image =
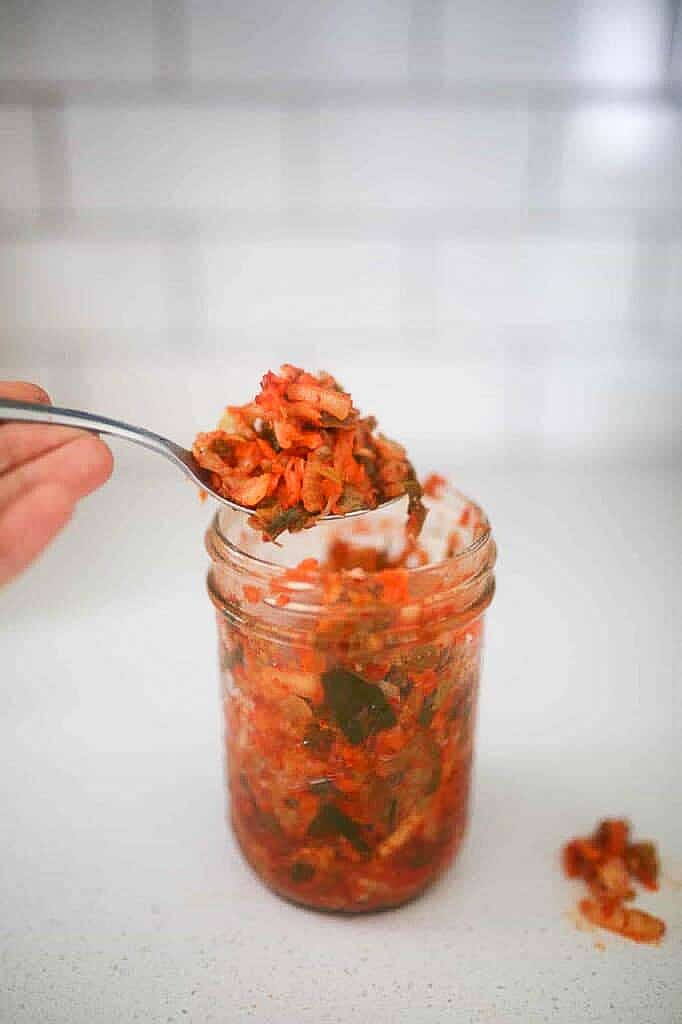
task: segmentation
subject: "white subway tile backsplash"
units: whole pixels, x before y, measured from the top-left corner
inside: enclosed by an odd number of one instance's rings
[[[577,27],[575,53],[575,75],[581,81],[614,85],[643,85],[659,83],[665,76],[668,46],[668,16],[666,0],[589,0],[581,3]]]
[[[0,80],[123,80],[150,79],[154,73],[154,47],[153,0],[7,0],[0,2]]]
[[[0,378],[6,380],[21,380],[37,384],[46,390],[50,396],[52,404],[75,408],[86,408],[85,402],[88,394],[88,374],[82,367],[34,357],[32,353],[26,353],[23,359],[5,359],[2,353],[2,340],[0,336]],[[93,406],[91,410],[95,411],[97,407]]]
[[[110,331],[158,330],[165,322],[165,298],[159,246],[154,243],[100,243],[81,241],[46,240],[39,242],[0,243],[0,324],[4,330],[42,331],[56,333],[72,330],[106,334]]]
[[[183,439],[216,421],[225,403],[250,397],[262,373],[285,360],[334,372],[391,435],[404,436],[405,409],[410,410],[411,451],[422,470],[447,456],[451,463],[550,452],[629,458],[678,451],[682,434],[682,110],[674,100],[656,99],[668,62],[671,82],[682,84],[682,21],[671,49],[669,0],[302,0],[288,5],[276,0],[175,0],[170,11],[156,0],[0,0],[0,152],[0,374],[38,379],[64,404],[87,404]],[[21,91],[53,82],[82,83],[61,93],[37,91],[34,111]],[[531,114],[518,99],[527,85]],[[646,227],[646,246],[632,228]]]
[[[331,208],[387,208],[433,210],[445,209],[468,210],[477,209],[520,210],[527,159],[528,135],[527,113],[519,110],[451,110],[427,107],[387,107],[323,112],[320,129],[321,161],[321,202]]]
[[[649,105],[615,103],[609,105],[584,107],[558,117],[562,120],[561,161],[559,200],[562,209],[633,210],[682,209],[682,110],[678,107],[657,107]]]
[[[355,390],[361,408],[372,409],[388,437],[409,438],[410,452],[420,473],[440,470],[445,456],[452,465],[480,456],[499,457],[505,446],[505,383],[503,367],[486,361],[474,362],[463,365],[444,363],[435,370],[433,366],[420,366],[391,361],[388,366],[378,366],[373,370],[363,370]],[[340,379],[352,379],[350,368]],[[406,410],[409,410],[409,427],[406,433]]]
[[[545,392],[545,404],[541,424],[547,449],[591,457],[603,455],[625,458],[669,456],[679,451],[682,434],[682,361],[670,363],[644,357],[639,359],[588,360],[584,362],[554,361],[548,369]]]
[[[678,84],[682,84],[682,17],[679,17],[679,11],[676,21],[671,55],[670,70],[670,76],[673,82]]]
[[[123,360],[109,365],[88,367],[86,378],[85,401],[90,409],[103,409],[111,417],[134,423],[188,445],[199,430],[213,429],[227,401],[241,401],[242,392],[233,389],[231,378],[226,375],[221,379],[217,374],[203,371],[185,360],[174,360],[167,354],[162,364],[147,359],[136,362],[134,374],[130,372],[130,364]],[[149,470],[153,472],[159,461],[149,454]]]
[[[69,326],[63,327],[54,319],[48,322],[46,317],[38,327],[19,326],[6,320],[0,328],[0,364],[5,360],[14,363],[28,357],[29,364],[50,365],[78,368],[87,373],[94,366],[109,366],[119,363],[132,367],[143,357],[159,362],[165,359],[169,350],[169,333],[159,328],[150,329],[147,324],[133,328],[119,326],[112,328],[100,323],[95,327]],[[0,378],[4,375],[0,366]]]
[[[505,365],[503,404],[504,410],[504,433],[509,450],[517,453],[522,457],[537,458],[542,448],[542,435],[539,428],[544,410],[546,375],[546,361],[539,353],[532,359],[522,358],[508,354]]]
[[[39,188],[36,164],[32,112],[27,108],[0,107],[0,154],[2,154],[0,169],[0,210],[11,212],[24,212],[37,209],[40,204]]]
[[[538,236],[491,241],[465,240],[441,243],[438,273],[438,306],[440,318],[445,321],[488,325],[492,327],[573,323],[620,322],[628,317],[635,251],[631,242],[610,240],[580,240]]]
[[[271,210],[279,207],[282,199],[281,157],[281,114],[275,109],[164,104],[159,106],[99,108],[81,105],[68,108],[65,117],[74,207],[89,210],[159,211],[166,210],[194,212],[257,208]]]
[[[664,282],[663,295],[661,314],[664,324],[676,332],[681,354],[682,352],[682,240],[673,242],[669,246],[667,256],[667,264]],[[679,401],[682,406],[682,393]]]
[[[664,75],[667,22],[665,0],[485,0],[446,0],[444,42],[445,74],[448,79],[487,82],[521,81],[531,83],[581,83],[638,85],[659,82]]]
[[[400,248],[393,243],[349,242],[305,241],[203,244],[201,253],[206,319],[209,327],[242,328],[267,328],[277,335],[290,330],[322,331],[326,328],[390,327],[399,323],[400,299]]]
[[[305,0],[286,5],[277,0],[253,0],[239,5],[228,0],[188,0],[191,73],[196,77],[236,80],[339,80],[381,81],[406,77],[408,64],[408,37],[410,6],[407,0]]]
[[[428,335],[433,334],[436,322],[436,292],[437,248],[432,239],[421,243],[415,242],[403,245],[402,256],[401,312],[403,325],[407,328],[421,329]]]
[[[444,39],[445,76],[450,79],[480,81],[549,81],[569,78],[573,55],[573,41],[578,17],[577,0],[446,0]]]

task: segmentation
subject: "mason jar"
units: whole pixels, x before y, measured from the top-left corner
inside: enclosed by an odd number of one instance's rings
[[[402,569],[389,567],[404,541],[405,511],[401,504],[280,538],[281,544],[264,544],[240,514],[221,508],[205,536],[211,561],[207,587],[216,610],[225,723],[226,772],[232,826],[244,856],[260,878],[281,896],[307,906],[331,911],[358,912],[397,906],[418,894],[453,862],[467,824],[484,614],[494,593],[495,546],[487,519],[481,508],[454,490],[446,490],[431,506],[419,547]],[[352,554],[345,567],[335,568],[339,550]]]

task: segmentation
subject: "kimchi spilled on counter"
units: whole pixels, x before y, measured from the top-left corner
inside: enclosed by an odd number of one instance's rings
[[[579,901],[578,908],[583,917],[592,924],[641,943],[655,943],[660,941],[666,932],[665,923],[657,917],[627,904],[636,897],[635,880],[649,890],[658,890],[659,862],[655,843],[648,841],[631,842],[629,822],[622,819],[604,819],[591,836],[572,839],[564,846],[562,855],[564,872],[568,878],[582,878],[587,885],[590,896]]]

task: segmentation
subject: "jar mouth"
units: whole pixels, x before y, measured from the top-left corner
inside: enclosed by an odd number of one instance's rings
[[[367,644],[367,635],[385,646],[418,640],[447,626],[460,630],[483,614],[493,597],[496,549],[488,519],[481,508],[454,488],[448,488],[437,498],[427,498],[429,511],[420,540],[428,554],[443,552],[442,557],[433,557],[427,564],[380,570],[326,568],[324,562],[329,545],[345,532],[346,537],[363,539],[370,550],[387,552],[391,537],[401,552],[405,539],[406,508],[401,504],[393,505],[389,514],[378,510],[350,523],[317,524],[313,529],[285,537],[281,548],[274,548],[281,561],[262,557],[269,552],[258,533],[245,524],[242,514],[220,509],[206,533],[206,546],[212,562],[207,581],[210,597],[220,615],[240,629],[281,644],[321,642],[320,626],[333,628],[339,624],[358,638],[348,643]],[[320,563],[305,570],[305,563],[318,547]],[[375,518],[358,529],[356,522]]]
[[[482,507],[454,487],[449,486],[444,489],[442,499],[423,499],[429,510],[426,529],[435,512],[442,508],[442,500],[447,498],[451,502],[458,502],[475,517],[475,526],[472,530],[470,541],[454,552],[420,565],[408,566],[405,570],[410,578],[425,577],[456,565],[463,566],[492,543],[492,527]],[[214,515],[209,529],[224,549],[226,554],[253,567],[254,573],[265,576],[281,576],[287,567],[245,549],[229,537],[224,527],[225,522],[233,524],[240,514],[232,512],[228,509],[218,509]],[[321,576],[323,570],[310,570],[310,581],[300,580],[301,588],[316,586],[313,576]],[[369,520],[374,516],[382,516],[382,509],[369,511],[361,517],[356,514],[353,519]],[[373,570],[362,570],[363,580],[373,575]],[[344,573],[354,573],[358,570],[339,570]],[[397,503],[393,508],[402,509],[403,503]],[[311,529],[318,531],[325,527],[318,525]],[[309,535],[311,531],[304,531],[302,535]],[[264,550],[267,544],[260,544]],[[454,521],[450,527],[456,528]],[[399,517],[404,513],[398,512]],[[275,546],[270,542],[269,547]]]

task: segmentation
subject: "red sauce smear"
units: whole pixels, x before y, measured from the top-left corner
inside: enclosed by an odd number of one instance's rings
[[[570,878],[582,878],[590,892],[590,896],[581,900],[578,905],[581,913],[590,923],[637,942],[656,943],[664,936],[666,927],[662,920],[644,911],[625,905],[637,896],[632,882],[638,882],[650,890],[658,890],[659,862],[655,843],[648,841],[631,842],[629,823],[622,819],[604,819],[590,837],[572,839],[564,846],[562,856],[564,872]]]

